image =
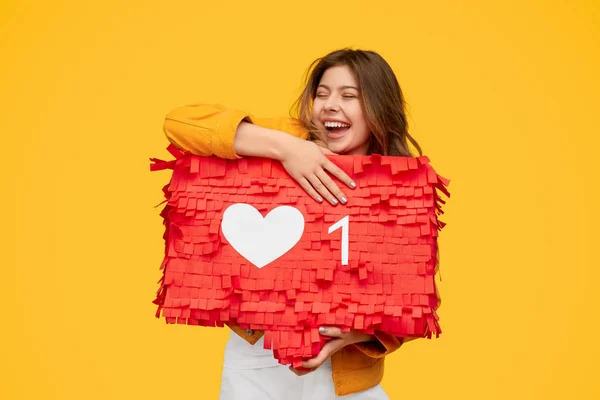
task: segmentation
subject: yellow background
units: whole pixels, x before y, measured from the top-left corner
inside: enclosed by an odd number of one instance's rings
[[[426,398],[441,399],[599,399],[598,290],[597,231],[599,123],[600,10],[598,1],[342,1],[223,1],[4,1],[0,14],[0,104],[2,216],[0,397],[4,399],[216,399],[226,330],[167,325],[154,318],[153,298],[163,250],[161,219],[153,206],[162,200],[161,187],[169,178],[168,172],[149,173],[148,157],[168,157],[161,128],[164,115],[175,106],[198,102],[218,102],[266,116],[285,115],[300,88],[302,73],[313,59],[341,46],[373,49],[381,53],[394,68],[410,105],[411,129],[440,174],[453,180],[441,242],[443,306],[440,311],[443,334],[438,340],[412,342],[388,359],[384,385],[392,399]]]

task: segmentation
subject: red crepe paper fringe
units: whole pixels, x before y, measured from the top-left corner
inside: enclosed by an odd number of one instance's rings
[[[441,193],[448,197],[448,180],[436,174],[427,157],[345,156],[329,157],[357,182],[357,190],[347,190],[348,205],[335,207],[314,202],[287,174],[278,162],[256,158],[229,160],[191,155],[170,146],[168,150],[177,158],[171,161],[152,159],[151,171],[174,169],[170,183],[163,189],[167,203],[161,213],[165,226],[165,256],[161,267],[163,273],[154,303],[158,306],[156,317],[162,315],[168,323],[221,327],[225,324],[265,331],[265,348],[271,348],[280,363],[300,367],[302,360],[316,356],[328,339],[317,332],[320,325],[337,326],[344,331],[355,330],[366,333],[381,331],[400,337],[438,337],[441,330],[435,310],[438,306],[434,277],[438,267],[437,233],[446,225],[437,218],[443,214]],[[224,209],[235,203],[250,203],[264,215],[277,206],[290,205],[300,210],[305,218],[305,233],[294,248],[271,264],[258,269],[235,252],[222,235],[220,225]],[[350,265],[340,265],[340,234],[327,234],[327,228],[346,215],[350,215]]]

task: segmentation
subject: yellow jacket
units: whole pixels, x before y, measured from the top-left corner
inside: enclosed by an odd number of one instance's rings
[[[282,131],[303,139],[307,138],[307,131],[297,120],[290,118],[275,118],[271,119],[257,118],[245,112],[229,109],[219,105],[191,105],[176,108],[167,115],[164,125],[164,131],[169,141],[179,148],[201,156],[215,156],[232,159],[238,158],[233,149],[234,136],[239,123],[244,120],[263,127]],[[399,348],[404,341],[393,336],[380,332],[375,332],[376,341],[346,346],[331,357],[333,380],[337,396],[342,396],[362,391],[377,385],[382,381],[384,366],[384,357]],[[263,331],[249,331],[236,326],[229,327],[252,345],[263,335]],[[414,338],[405,338],[405,342]]]

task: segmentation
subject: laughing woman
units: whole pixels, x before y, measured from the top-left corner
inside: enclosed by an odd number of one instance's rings
[[[335,204],[348,202],[344,193],[331,178],[330,173],[351,189],[356,186],[345,173],[326,158],[324,154],[377,154],[395,156],[412,156],[409,143],[421,154],[420,147],[408,132],[403,95],[394,73],[386,61],[376,52],[344,49],[330,53],[310,65],[306,86],[296,104],[296,118],[261,119],[245,112],[226,108],[219,105],[196,105],[179,107],[168,114],[164,126],[167,137],[175,145],[194,154],[234,159],[245,156],[266,157],[280,161],[288,173],[317,201]],[[353,400],[389,399],[380,385],[383,375],[384,358],[412,338],[399,338],[377,331],[372,335],[355,332],[342,333],[337,327],[320,327],[321,334],[332,337],[317,356],[303,363],[304,371],[291,370],[275,361],[272,351],[263,349],[262,332],[247,330],[232,326],[233,333],[226,347],[221,387],[221,400],[310,399],[328,400],[341,396]]]

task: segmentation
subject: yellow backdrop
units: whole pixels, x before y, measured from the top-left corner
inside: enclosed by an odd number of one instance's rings
[[[426,398],[441,399],[600,399],[598,380],[598,263],[594,261],[599,219],[597,214],[599,127],[600,14],[598,1],[457,1],[411,2],[245,1],[10,1],[2,2],[0,20],[0,112],[2,193],[2,316],[0,356],[1,399],[216,399],[226,330],[167,325],[154,318],[153,298],[163,250],[161,219],[153,206],[162,200],[161,187],[170,178],[167,172],[149,173],[148,157],[168,157],[161,128],[164,115],[174,106],[198,102],[218,102],[266,116],[284,115],[299,91],[302,73],[313,59],[339,47],[371,48],[381,53],[395,69],[410,106],[411,129],[440,174],[453,180],[441,243],[442,337],[412,342],[389,358],[384,384],[392,399]]]

